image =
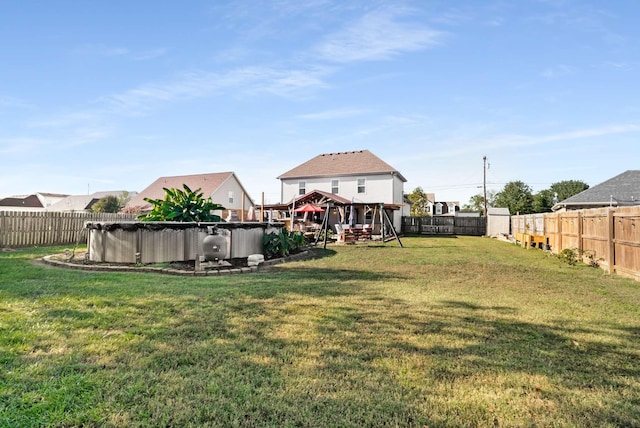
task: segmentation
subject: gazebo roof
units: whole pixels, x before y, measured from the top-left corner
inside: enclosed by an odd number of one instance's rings
[[[370,206],[379,205],[382,203],[364,202],[353,202],[350,200],[335,194],[318,190],[314,190],[297,197],[293,200],[287,203],[265,205],[264,209],[272,209],[281,211],[290,210],[293,206],[297,207],[307,203],[313,204],[320,207],[325,208],[330,204],[334,206],[345,206],[352,205],[357,207],[362,206]],[[385,208],[394,209],[400,209],[402,205],[394,204],[388,204],[384,203]]]

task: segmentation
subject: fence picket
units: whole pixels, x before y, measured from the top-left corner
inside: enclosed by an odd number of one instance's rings
[[[29,246],[66,245],[83,242],[81,238],[87,235],[83,225],[88,221],[131,221],[136,219],[136,215],[128,214],[94,213],[31,212],[7,211],[0,211],[0,247],[22,247]]]
[[[610,273],[614,272],[640,280],[640,228],[636,228],[636,222],[640,227],[640,205],[631,207],[599,208],[563,212],[529,215],[511,216],[512,235],[519,233],[544,235],[549,239],[552,253],[560,253],[564,249],[573,249],[597,263]],[[537,227],[543,223],[543,227]]]
[[[486,234],[486,217],[469,217],[447,216],[429,216],[427,217],[402,217],[402,233],[407,234],[449,235],[458,235],[481,236]]]

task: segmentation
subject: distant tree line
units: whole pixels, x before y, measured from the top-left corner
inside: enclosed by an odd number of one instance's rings
[[[487,207],[493,207],[508,208],[511,214],[526,214],[550,212],[552,207],[557,203],[590,188],[587,184],[579,180],[565,180],[553,184],[547,189],[534,193],[530,186],[521,181],[514,181],[507,183],[500,192],[487,191]],[[416,187],[407,197],[412,204],[411,211],[411,216],[422,216],[429,215],[428,208],[427,194],[420,187]],[[483,213],[485,200],[483,194],[477,194],[472,196],[467,204],[463,205],[461,211]]]

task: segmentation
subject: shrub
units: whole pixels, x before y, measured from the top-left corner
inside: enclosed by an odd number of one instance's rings
[[[558,255],[558,258],[562,261],[572,266],[576,265],[578,260],[578,253],[577,249],[568,248],[564,248]]]
[[[164,199],[155,199],[145,198],[144,200],[148,202],[152,205],[152,210],[147,214],[140,215],[138,219],[142,221],[166,221],[189,222],[220,222],[224,220],[219,216],[212,214],[212,211],[221,210],[225,209],[220,205],[212,202],[210,197],[205,199],[200,189],[193,191],[185,184],[183,186],[184,190],[163,188],[165,195]]]
[[[123,206],[119,198],[113,195],[109,195],[102,198],[97,201],[91,208],[92,211],[98,213],[118,213]]]
[[[282,229],[279,233],[273,232],[263,235],[263,248],[264,254],[267,259],[277,257],[283,257],[299,251],[303,247],[305,242],[304,235],[299,232],[291,232],[286,229]]]

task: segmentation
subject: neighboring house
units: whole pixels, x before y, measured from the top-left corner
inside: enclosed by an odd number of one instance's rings
[[[407,217],[411,216],[412,202],[408,199],[408,195],[404,194],[406,195],[403,195],[403,205],[401,209],[401,216],[403,217]]]
[[[178,176],[160,177],[130,200],[125,207],[125,211],[132,212],[147,212],[151,210],[151,205],[143,199],[163,199],[165,195],[164,188],[183,190],[185,183],[193,192],[199,189],[205,197],[211,197],[213,202],[223,206],[228,211],[222,215],[232,214],[232,218],[242,218],[241,214],[236,214],[242,210],[247,211],[255,204],[233,172],[214,173]]]
[[[63,194],[45,193],[39,192],[28,195],[16,195],[0,199],[0,211],[44,211],[49,207],[70,195]]]
[[[402,214],[401,209],[404,203],[404,183],[407,181],[401,173],[368,150],[321,154],[284,173],[277,178],[281,180],[281,201],[285,203],[315,190],[331,193],[355,203],[383,204],[393,210],[392,219],[395,229],[400,231]],[[366,213],[361,210],[356,213],[356,223],[364,223]]]
[[[640,170],[629,170],[614,177],[555,204],[552,208],[553,211],[561,211],[605,207],[611,207],[640,205]]]
[[[136,192],[114,191],[105,191],[101,192],[96,192],[90,195],[71,195],[46,208],[47,211],[66,212],[91,212],[94,204],[104,197],[111,196],[120,197],[126,193],[131,196],[135,196]]]
[[[456,216],[460,210],[459,201],[449,201],[447,202],[436,202],[428,206],[431,210],[430,214],[434,216]]]

